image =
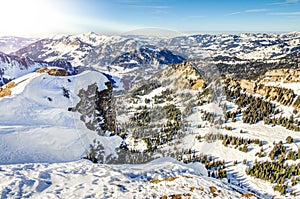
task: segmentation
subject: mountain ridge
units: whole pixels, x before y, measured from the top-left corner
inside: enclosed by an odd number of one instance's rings
[[[36,61],[28,57],[20,57],[13,55],[8,55],[4,53],[0,52],[0,86],[1,86],[7,83],[13,79],[20,77],[41,68],[52,67],[58,67],[66,69],[66,71],[70,74],[75,74],[78,72],[76,68],[72,67],[70,63],[63,60],[58,60],[50,62]]]

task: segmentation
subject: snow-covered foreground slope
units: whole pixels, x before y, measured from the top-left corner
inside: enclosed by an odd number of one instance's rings
[[[96,83],[99,91],[107,88],[105,83],[109,81],[105,76],[98,72],[86,71],[78,75],[72,76],[51,76],[47,74],[39,73],[31,73],[15,80],[14,81],[15,86],[11,88],[11,95],[0,98],[0,108],[1,112],[0,119],[0,164],[39,162],[60,162],[77,160],[83,157],[89,150],[89,146],[95,139],[100,141],[103,145],[107,144],[106,151],[109,154],[113,152],[115,147],[119,146],[122,138],[116,137],[99,137],[95,131],[88,130],[84,123],[80,120],[81,115],[77,112],[69,111],[69,108],[75,107],[81,99],[79,98],[78,94],[81,89],[87,90],[88,86]]]
[[[158,159],[146,164],[136,165],[101,165],[82,160],[74,162],[49,164],[31,164],[9,165],[0,166],[0,176],[1,198],[101,198],[168,198],[181,196],[184,198],[240,198],[244,192],[243,190],[234,188],[227,184],[215,179],[207,177],[207,172],[203,165],[196,163],[187,165],[170,158]]]

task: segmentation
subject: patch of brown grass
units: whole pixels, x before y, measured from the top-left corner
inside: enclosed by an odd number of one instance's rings
[[[10,96],[11,94],[11,88],[13,88],[19,84],[27,80],[29,78],[27,78],[17,83],[13,82],[15,81],[8,82],[7,85],[6,83],[4,87],[0,87],[0,97]]]
[[[7,88],[2,89],[4,88],[2,88],[0,91],[0,97],[10,96],[11,94],[11,90]]]
[[[254,194],[250,193],[245,193],[240,197],[245,198],[250,198],[256,196]]]
[[[190,191],[193,192],[195,190],[204,191],[204,188],[200,187],[190,187]]]
[[[15,82],[12,81],[8,83],[4,86],[7,88],[8,89],[12,88],[16,86]]]
[[[174,176],[176,177],[171,177],[160,180],[149,180],[150,183],[154,183],[157,184],[161,182],[168,182],[173,181],[179,177]]]
[[[216,194],[217,188],[213,186],[211,186],[209,187],[210,191],[214,197],[217,197],[218,196],[217,192]]]
[[[53,69],[45,68],[41,68],[37,70],[34,72],[41,73],[48,73],[49,75],[56,76],[66,76],[68,75],[66,70],[64,69]]]
[[[11,95],[11,91],[10,89],[16,86],[15,82],[12,81],[8,83],[5,85],[5,87],[0,88],[0,97],[10,96]]]
[[[182,197],[191,197],[191,194],[190,193],[187,193],[183,194],[176,194],[168,195],[170,196],[165,195],[159,198],[162,199],[169,199],[167,198],[174,199],[182,199]]]

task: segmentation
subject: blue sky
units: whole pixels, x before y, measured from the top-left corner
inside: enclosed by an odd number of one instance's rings
[[[200,0],[0,0],[4,9],[9,11],[0,16],[6,18],[5,30],[1,27],[0,35],[7,34],[11,34],[23,36],[31,35],[35,36],[68,33],[73,34],[92,31],[101,33],[106,32],[124,32],[141,28],[158,28],[172,30],[182,32],[288,32],[300,30],[300,0],[210,0],[206,1]],[[16,13],[10,11],[17,9]]]

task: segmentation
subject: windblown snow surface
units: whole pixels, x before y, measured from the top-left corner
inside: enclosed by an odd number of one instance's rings
[[[241,198],[241,194],[234,188],[216,179],[208,178],[206,169],[200,163],[195,163],[187,165],[170,158],[161,158],[146,164],[134,165],[106,165],[94,164],[88,161],[83,160],[66,163],[41,164],[41,163],[30,164],[0,165],[0,176],[1,198],[85,198],[156,198],[182,196],[182,198]]]

